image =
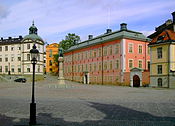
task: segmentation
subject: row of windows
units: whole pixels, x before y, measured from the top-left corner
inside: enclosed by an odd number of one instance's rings
[[[5,72],[8,72],[9,71],[13,73],[14,71],[15,73],[15,69],[14,66],[11,66],[11,70],[10,71],[8,66],[5,66],[4,68]],[[19,67],[18,65],[17,72],[21,72],[21,70],[20,65]],[[3,69],[1,65],[0,68],[0,72],[3,72]]]
[[[128,46],[128,53],[134,53],[134,43],[129,43]],[[143,45],[139,44],[138,45],[138,53],[141,54],[143,53]],[[151,48],[147,47],[147,53],[150,54],[150,49]]]
[[[9,46],[5,46],[4,49],[6,51],[10,51],[10,47]],[[11,46],[11,51],[14,51],[15,50],[15,46]],[[0,46],[0,52],[3,51],[3,46]],[[18,44],[17,50],[21,50],[20,44],[19,46]]]
[[[8,56],[8,54],[6,54],[5,57],[4,61],[7,62],[9,61],[15,61],[15,58],[14,54],[11,54],[11,60],[10,59]],[[17,61],[21,61],[21,56],[22,55],[18,54],[17,59]],[[27,60],[30,61],[31,59],[31,58],[30,54],[27,54]],[[0,55],[0,62],[2,62],[3,60],[2,55]],[[40,61],[40,55],[38,55],[38,61]]]
[[[6,53],[4,61],[6,62],[10,61],[8,55]],[[11,54],[11,61],[15,61],[15,57],[14,54]],[[17,59],[17,61],[21,61],[21,56],[22,55],[18,54]],[[3,62],[3,59],[1,54],[0,57],[0,62]]]
[[[98,63],[89,64],[79,65],[74,65],[73,68],[74,72],[78,72],[91,71],[91,72],[93,71],[97,71],[97,70],[101,71],[102,69],[102,63],[100,62]],[[119,60],[114,61],[104,62],[103,66],[103,70],[109,70],[118,69],[120,68],[120,64]],[[69,67],[65,67],[65,73],[71,72],[72,70],[72,66],[67,66]]]
[[[114,82],[114,83],[118,81],[119,81],[119,76],[104,76],[103,81],[104,82]],[[101,82],[102,81],[102,77],[100,76],[90,76],[89,79],[90,82]],[[74,75],[73,80],[78,81],[83,81],[83,77],[78,76],[75,76]],[[68,79],[73,79],[71,78],[67,77],[67,79],[70,78]]]
[[[78,53],[73,55],[73,58],[71,55],[66,57],[65,56],[65,61],[67,62],[72,60],[72,58],[75,60],[81,60],[91,58],[101,57],[102,55],[102,48],[100,47],[101,48],[91,50]],[[120,45],[118,44],[114,44],[116,45],[105,46],[103,49],[103,55],[105,56],[115,54],[119,54],[120,50]]]
[[[91,71],[89,72],[95,71],[102,70],[102,64],[101,62],[99,63],[88,64],[80,65],[75,65],[73,66],[74,72],[78,72]],[[108,70],[119,69],[120,67],[120,61],[118,60],[114,61],[108,61],[107,63],[107,61],[103,63],[103,70]],[[73,72],[72,71],[72,66],[67,66],[69,67],[65,67],[65,73]],[[129,60],[128,62],[128,66],[130,69],[134,67],[133,62],[133,60]],[[138,66],[139,68],[143,68],[143,61],[141,60],[138,61]],[[149,70],[150,68],[150,61],[147,61],[147,66]]]
[[[12,47],[8,46],[0,46],[0,52],[3,51],[3,47],[5,51],[11,51],[9,50],[13,51],[16,50],[15,47],[16,46],[10,46]],[[31,49],[32,48],[31,44],[27,44],[27,49]],[[21,50],[21,46],[19,44],[17,47],[17,50]],[[39,45],[36,45],[38,50],[42,49],[40,48],[42,47],[38,44]],[[32,43],[32,45],[33,45],[33,44]]]
[[[9,71],[13,73],[16,72],[14,66],[11,66],[11,67],[10,71],[8,66],[5,66],[4,68],[5,72],[8,72]],[[27,72],[31,72],[31,70],[28,66],[26,69]],[[17,72],[21,72],[21,68],[19,66],[17,69]],[[3,70],[2,66],[0,66],[0,72],[4,71]],[[40,66],[38,66],[37,71],[40,72]]]
[[[72,60],[72,58],[75,60],[80,60],[87,59],[91,58],[100,57],[102,56],[102,48],[97,48],[99,49],[95,49],[88,51],[81,52],[73,55],[73,58],[71,55],[66,57],[65,56],[65,61],[68,62]],[[120,44],[117,44],[113,45],[107,46],[103,48],[103,56],[104,56],[115,54],[119,54],[120,52]],[[128,48],[128,53],[134,53],[134,43],[129,43]],[[138,53],[141,54],[143,53],[143,45],[139,44],[138,47]],[[147,47],[147,53],[149,54],[150,52],[150,48]]]
[[[130,69],[134,67],[134,63],[133,59],[130,59],[128,62],[128,66]],[[142,70],[143,66],[143,61],[142,60],[138,60],[138,68],[141,68]],[[147,61],[147,68],[150,69],[150,61]]]

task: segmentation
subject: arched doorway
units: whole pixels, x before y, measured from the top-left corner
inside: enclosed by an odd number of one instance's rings
[[[140,87],[140,79],[138,75],[134,75],[133,78],[133,87]]]
[[[157,83],[158,81],[158,87],[162,87],[162,78],[158,78]]]

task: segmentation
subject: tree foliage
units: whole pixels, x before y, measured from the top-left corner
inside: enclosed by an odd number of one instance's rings
[[[66,35],[65,39],[60,42],[60,47],[64,49],[62,50],[66,50],[70,48],[70,47],[76,45],[79,41],[80,43],[80,37],[74,33],[70,34],[72,33],[68,33],[68,35]]]

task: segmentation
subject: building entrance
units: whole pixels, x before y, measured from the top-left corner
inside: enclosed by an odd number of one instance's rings
[[[140,87],[140,79],[138,75],[134,75],[133,78],[133,87]]]

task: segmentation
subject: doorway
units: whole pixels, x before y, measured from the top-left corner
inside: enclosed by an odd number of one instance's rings
[[[138,75],[134,75],[133,78],[133,87],[140,87],[140,79]]]

